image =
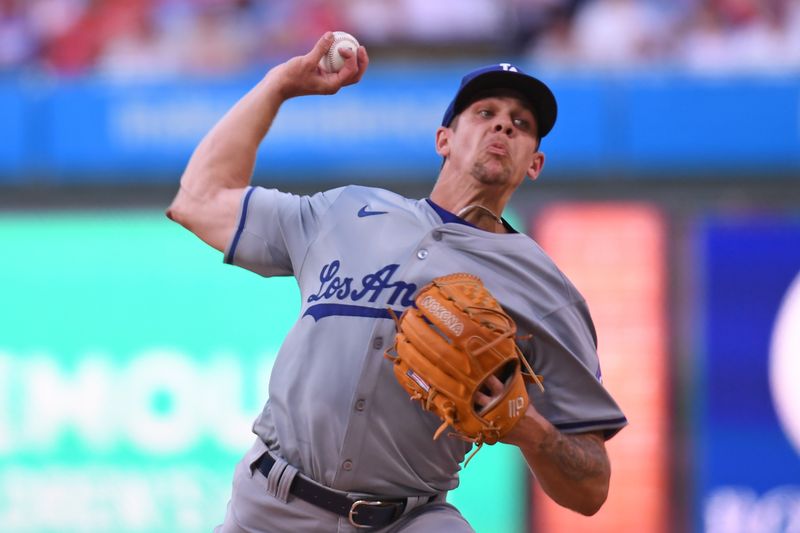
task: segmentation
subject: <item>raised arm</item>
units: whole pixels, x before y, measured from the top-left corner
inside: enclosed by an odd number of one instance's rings
[[[181,178],[179,191],[166,212],[167,216],[185,227],[217,250],[224,251],[234,231],[241,198],[252,177],[258,148],[272,124],[282,103],[296,96],[316,94],[333,94],[343,87],[358,82],[368,66],[368,56],[363,46],[354,54],[346,49],[340,52],[346,60],[344,67],[337,73],[328,73],[318,68],[318,63],[333,42],[333,33],[326,32],[307,55],[295,57],[271,69],[262,80],[231,108],[203,139],[196,148]]]

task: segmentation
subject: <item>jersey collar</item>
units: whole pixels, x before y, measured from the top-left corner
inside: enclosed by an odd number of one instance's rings
[[[456,223],[465,225],[471,227],[478,228],[473,224],[472,224],[460,217],[448,211],[434,202],[429,198],[425,198],[426,202],[430,205],[439,216],[443,223]],[[502,222],[505,228],[509,230],[512,233],[518,233],[505,219],[501,217]]]

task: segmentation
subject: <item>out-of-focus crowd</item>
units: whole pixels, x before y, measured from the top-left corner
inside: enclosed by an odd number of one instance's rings
[[[41,72],[69,75],[90,73],[139,77],[174,75],[222,75],[265,66],[307,50],[324,30],[341,29],[352,33],[378,53],[400,49],[412,54],[464,55],[499,54],[528,60],[549,67],[571,69],[600,69],[675,68],[703,72],[777,72],[800,71],[800,0],[0,0],[0,72]]]

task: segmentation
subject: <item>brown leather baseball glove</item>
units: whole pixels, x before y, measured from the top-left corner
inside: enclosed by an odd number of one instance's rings
[[[398,331],[393,345],[385,354],[393,361],[395,376],[414,401],[418,400],[423,408],[437,414],[443,422],[432,438],[437,439],[449,425],[456,436],[478,444],[478,450],[483,443],[493,444],[504,437],[523,415],[529,403],[525,382],[534,382],[544,391],[542,383],[516,345],[516,325],[485,287],[478,277],[467,273],[456,273],[437,278],[421,289],[415,300],[415,306],[406,310],[399,319],[394,316]],[[484,406],[476,405],[476,391],[484,389],[486,380],[494,374],[503,385],[503,391]]]

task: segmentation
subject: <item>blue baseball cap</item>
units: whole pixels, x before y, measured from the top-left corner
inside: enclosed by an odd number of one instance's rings
[[[449,127],[454,118],[474,101],[475,95],[485,90],[498,89],[511,89],[518,92],[529,101],[533,108],[537,123],[540,138],[548,134],[554,126],[557,115],[557,105],[555,97],[550,89],[541,81],[525,73],[517,67],[509,63],[499,63],[474,70],[463,77],[458,91],[443,115],[442,126]]]

